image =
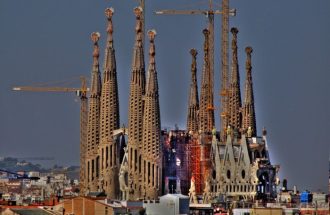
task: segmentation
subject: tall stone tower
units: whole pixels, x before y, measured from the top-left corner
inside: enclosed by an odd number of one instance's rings
[[[246,51],[247,56],[246,65],[246,72],[245,91],[245,95],[243,107],[242,109],[243,113],[242,130],[245,131],[250,131],[246,133],[248,137],[253,137],[257,136],[256,127],[256,118],[254,102],[253,86],[252,77],[251,52],[252,54],[253,50],[251,47],[246,47],[245,51]]]
[[[143,96],[145,92],[145,71],[144,54],[142,38],[142,23],[141,19],[142,13],[142,8],[138,7],[134,9],[134,11],[136,18],[136,25],[135,29],[136,33],[135,44],[133,54],[132,70],[131,74],[130,87],[129,103],[128,124],[129,133],[128,138],[128,151],[129,159],[128,157],[129,169],[128,173],[129,183],[128,181],[130,190],[129,199],[136,199],[141,197],[142,189],[141,177],[142,175],[142,158],[141,158],[143,126],[143,115],[144,105]]]
[[[202,133],[206,132],[211,133],[211,132],[214,127],[214,115],[213,94],[213,77],[212,77],[210,72],[209,53],[209,31],[206,29],[204,29],[203,32],[205,38],[204,47],[204,62],[202,74],[202,81],[201,88],[200,103],[199,118],[200,116],[199,124],[200,124],[199,128]]]
[[[241,100],[240,83],[239,68],[238,64],[237,49],[237,36],[238,30],[237,28],[233,28],[232,27],[231,32],[233,36],[232,41],[232,69],[230,85],[229,90],[229,107],[228,122],[230,126],[234,129],[240,130],[241,126]]]
[[[162,150],[160,138],[161,127],[160,118],[159,98],[157,74],[155,60],[155,46],[154,41],[156,33],[154,30],[148,31],[150,41],[149,58],[149,63],[147,79],[146,92],[144,98],[143,134],[143,149],[142,153],[143,163],[142,170],[143,168],[143,179],[144,191],[143,195],[144,199],[154,199],[158,197],[161,193],[162,183]]]
[[[114,11],[112,8],[108,8],[104,11],[108,21],[107,32],[107,37],[103,70],[103,80],[101,96],[100,119],[100,143],[99,148],[100,164],[100,176],[99,180],[100,188],[105,191],[108,197],[114,199],[118,196],[119,192],[118,171],[120,163],[118,153],[119,155],[119,149],[117,149],[117,144],[113,137],[113,131],[119,128],[120,121],[119,118],[119,106],[118,89],[116,69],[116,63],[115,52],[113,42],[113,29],[112,18]]]
[[[198,132],[199,120],[198,116],[199,106],[198,90],[197,79],[197,67],[196,58],[197,54],[198,54],[196,49],[192,49],[191,48],[190,53],[192,55],[191,74],[191,78],[190,89],[188,106],[187,123],[187,132],[191,132],[196,133]]]
[[[89,102],[88,122],[87,141],[87,146],[86,167],[87,171],[86,172],[87,180],[85,180],[86,186],[86,191],[98,191],[99,163],[98,149],[99,137],[100,113],[100,107],[101,85],[101,80],[99,68],[99,50],[98,41],[101,35],[97,32],[93,32],[91,36],[94,45],[93,58],[93,62],[91,82],[91,86]]]

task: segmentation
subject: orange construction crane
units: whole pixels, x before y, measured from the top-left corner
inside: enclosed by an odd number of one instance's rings
[[[84,178],[85,173],[84,172],[85,167],[84,166],[85,154],[85,150],[87,142],[87,135],[88,113],[88,102],[87,93],[89,90],[89,88],[87,88],[87,81],[86,77],[81,76],[83,77],[80,77],[81,83],[81,87],[79,88],[57,87],[35,86],[21,86],[13,87],[14,92],[15,91],[20,91],[43,92],[76,92],[77,96],[79,96],[81,101],[80,112],[80,188],[82,186]]]

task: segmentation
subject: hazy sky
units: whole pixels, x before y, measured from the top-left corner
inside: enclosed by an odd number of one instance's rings
[[[34,157],[43,156],[53,157],[57,160],[49,162],[65,165],[79,164],[79,99],[72,93],[54,93],[14,92],[10,90],[12,86],[69,80],[76,76],[75,82],[68,86],[79,87],[79,75],[90,76],[92,60],[92,44],[90,40],[90,33],[98,30],[101,34],[101,63],[103,59],[106,22],[103,9],[111,6],[115,8],[114,23],[114,40],[116,51],[120,99],[121,123],[127,124],[128,93],[134,34],[135,17],[132,11],[137,4],[137,0],[0,0],[0,67],[1,71],[0,88],[0,156]],[[288,179],[289,186],[297,185],[298,189],[327,190],[329,153],[330,105],[330,1],[326,0],[231,0],[230,6],[237,9],[237,16],[230,19],[230,26],[238,28],[239,61],[241,74],[241,84],[245,81],[245,47],[251,45],[254,50],[252,58],[258,132],[265,126],[268,131],[268,140],[272,162],[281,164],[280,177]],[[190,72],[191,57],[189,53],[190,48],[198,48],[198,75],[200,80],[202,61],[202,30],[207,24],[207,19],[202,16],[156,16],[152,12],[158,9],[206,9],[208,0],[146,0],[146,29],[155,28],[158,34],[156,38],[156,59],[160,90],[161,119],[163,127],[172,127],[177,123],[181,129],[185,128]],[[220,16],[216,16],[216,28],[215,93],[217,124],[219,130],[220,42]],[[215,0],[219,9],[221,0]]]

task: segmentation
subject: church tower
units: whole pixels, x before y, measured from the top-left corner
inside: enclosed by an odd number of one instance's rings
[[[245,132],[249,130],[251,132],[247,132],[249,138],[250,137],[255,137],[257,134],[256,129],[256,119],[254,101],[253,87],[252,76],[251,54],[254,51],[251,47],[246,47],[245,51],[246,51],[247,56],[246,65],[246,72],[245,91],[245,95],[243,107],[243,117],[242,128]]]
[[[117,149],[117,144],[113,137],[113,131],[119,128],[120,121],[119,118],[119,106],[118,89],[116,67],[115,49],[113,43],[113,29],[112,18],[114,11],[112,8],[108,8],[104,11],[108,21],[107,32],[107,36],[103,69],[103,81],[101,95],[100,120],[100,143],[99,148],[100,164],[100,180],[99,178],[100,188],[106,193],[108,198],[115,199],[119,194],[118,169],[120,164],[119,157],[119,149]]]
[[[129,185],[130,193],[129,198],[130,200],[140,198],[142,190],[141,184],[142,168],[141,169],[142,163],[141,153],[142,147],[143,121],[143,117],[144,103],[143,98],[145,91],[145,71],[144,54],[142,38],[142,23],[141,18],[143,13],[142,8],[138,7],[134,9],[134,11],[136,18],[136,25],[135,29],[136,33],[135,44],[133,52],[133,58],[130,85],[129,103],[128,124],[129,133],[128,138],[128,151],[129,159],[128,157],[129,169]]]
[[[213,78],[211,75],[210,69],[209,54],[209,31],[206,29],[204,29],[203,32],[205,38],[204,47],[204,62],[202,74],[201,93],[200,97],[199,124],[200,124],[199,128],[202,133],[209,133],[213,130],[215,121],[214,118],[213,92]]]
[[[94,45],[93,56],[93,61],[91,82],[91,86],[89,102],[88,122],[87,141],[87,147],[86,166],[87,170],[86,172],[87,180],[85,180],[86,186],[85,185],[86,191],[98,191],[99,163],[98,149],[99,137],[100,106],[101,86],[101,80],[99,68],[99,48],[98,43],[100,36],[99,32],[94,32],[91,36]]]
[[[160,118],[159,98],[157,74],[155,60],[155,45],[154,41],[156,34],[155,30],[150,30],[148,34],[150,40],[149,59],[149,64],[147,78],[146,92],[144,98],[144,105],[143,128],[143,167],[142,165],[143,173],[144,191],[143,195],[144,199],[156,199],[161,194],[162,182],[162,156],[160,136],[161,129]]]
[[[232,27],[231,32],[233,36],[232,41],[232,69],[230,85],[229,90],[229,109],[228,122],[232,129],[236,129],[239,131],[241,127],[241,101],[240,82],[239,69],[238,62],[237,49],[238,51],[237,42],[237,36],[238,30],[237,28],[233,28]]]
[[[196,133],[198,132],[199,120],[198,116],[199,106],[198,90],[197,79],[197,67],[196,58],[197,54],[198,54],[196,49],[192,49],[191,48],[190,53],[192,55],[191,74],[191,79],[189,97],[188,108],[187,125],[186,130],[187,128],[187,132],[191,132]]]

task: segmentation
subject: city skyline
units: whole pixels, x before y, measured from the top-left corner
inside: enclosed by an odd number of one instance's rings
[[[20,157],[45,156],[55,157],[62,164],[79,163],[79,99],[73,95],[44,93],[12,92],[10,88],[14,86],[69,79],[74,76],[84,75],[89,77],[92,65],[92,45],[89,38],[91,32],[97,31],[101,33],[101,61],[103,63],[106,21],[104,17],[104,9],[110,6],[115,8],[114,23],[114,38],[117,57],[121,123],[127,125],[128,87],[134,37],[134,20],[133,7],[137,6],[137,1],[126,1],[122,4],[117,1],[106,1],[95,3],[84,1],[77,5],[75,1],[45,2],[39,1],[26,3],[20,1],[20,6],[10,2],[0,2],[0,23],[5,26],[0,30],[4,38],[1,42],[3,48],[0,52],[5,78],[0,81],[1,92],[0,99],[3,110],[1,114],[1,156],[11,155]],[[329,99],[327,95],[329,74],[325,72],[330,63],[326,51],[330,48],[327,39],[330,33],[324,26],[330,23],[326,10],[330,5],[327,1],[320,1],[314,4],[306,1],[296,1],[289,3],[254,0],[248,3],[241,1],[231,1],[231,7],[237,8],[237,16],[230,19],[230,27],[237,27],[240,32],[238,36],[239,60],[241,75],[241,87],[244,80],[244,47],[250,45],[255,49],[252,59],[252,70],[255,88],[258,135],[264,125],[267,129],[272,162],[281,165],[280,176],[288,179],[290,187],[296,184],[301,188],[326,190],[329,144],[326,143],[326,129],[329,125]],[[202,29],[206,27],[207,19],[201,16],[157,16],[152,14],[153,10],[162,9],[181,8],[190,1],[169,1],[165,3],[160,1],[146,2],[146,29],[157,28],[157,62],[160,92],[161,117],[163,127],[173,127],[177,123],[180,129],[185,129],[190,75],[190,48],[196,48],[200,53],[197,57],[197,77],[200,84],[202,61]],[[219,108],[219,80],[220,17],[216,17],[215,100],[215,106]],[[215,114],[216,126],[219,130],[219,110]],[[77,80],[75,87],[80,86]]]

